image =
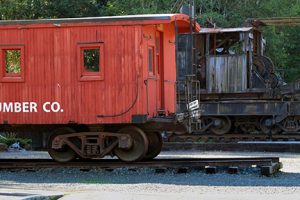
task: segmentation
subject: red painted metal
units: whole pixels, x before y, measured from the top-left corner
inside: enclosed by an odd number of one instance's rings
[[[112,21],[104,21],[98,22],[92,21],[76,22],[64,20],[59,25],[41,20],[37,21],[13,21],[0,23],[0,46],[21,46],[24,56],[22,71],[22,81],[12,80],[8,81],[0,80],[0,123],[19,124],[52,124],[79,123],[85,124],[108,123],[130,123],[132,115],[146,115],[150,118],[156,115],[158,110],[164,109],[169,113],[174,113],[176,104],[175,93],[176,70],[175,63],[175,26],[174,21],[178,20],[179,30],[183,31],[189,27],[188,16],[179,14],[169,15],[169,20],[156,19],[146,20],[117,19]],[[100,49],[101,77],[94,76],[83,77],[82,70],[82,57],[80,53],[80,47],[92,47],[99,44]],[[11,102],[37,102],[37,112],[23,107],[23,112],[4,112],[2,104]],[[160,54],[153,59],[157,59],[162,56],[159,61],[154,60],[155,74],[151,75],[148,70],[148,47],[156,45],[157,32],[160,36]],[[62,108],[57,112],[48,112],[42,107],[47,102],[58,102]],[[157,62],[161,65],[158,73]],[[155,47],[153,55],[158,55]],[[45,108],[50,109],[50,105],[46,104]],[[57,105],[52,106],[55,110]]]

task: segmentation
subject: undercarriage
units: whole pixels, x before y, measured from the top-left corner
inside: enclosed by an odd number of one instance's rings
[[[78,158],[79,159],[91,159],[102,158],[106,156],[116,156],[121,160],[127,162],[139,161],[143,159],[146,160],[155,158],[160,152],[162,147],[162,138],[160,132],[144,132],[142,129],[135,126],[126,126],[121,128],[116,132],[77,132],[73,129],[69,127],[61,127],[53,131],[48,140],[48,151],[51,157],[58,162],[68,162]]]

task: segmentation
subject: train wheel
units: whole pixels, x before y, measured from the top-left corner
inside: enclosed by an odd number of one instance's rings
[[[264,117],[263,117],[260,122],[260,127],[261,131],[265,134],[269,134],[271,133],[272,123],[272,118]]]
[[[276,134],[280,133],[281,129],[275,125],[272,124],[272,118],[270,117],[263,117],[260,122],[260,127],[261,131],[265,134]]]
[[[52,148],[52,144],[53,140],[56,136],[75,132],[74,130],[68,127],[62,127],[64,128],[60,128],[56,129],[50,137],[48,141],[48,152],[52,159],[53,159],[58,162],[68,162],[74,160],[77,156],[76,154],[69,146],[65,145],[60,149],[54,149]]]
[[[131,162],[141,160],[146,155],[148,148],[148,140],[146,134],[139,128],[132,126],[128,127],[126,127],[121,129],[119,132],[121,133],[125,133],[130,135],[132,139],[132,145],[129,149],[125,149],[119,148],[114,149],[114,154],[121,160],[127,162]]]
[[[219,117],[217,118],[213,118],[214,123],[210,128],[210,132],[211,130],[214,134],[221,135],[225,134],[229,132],[231,128],[231,120],[227,117]]]
[[[148,151],[144,158],[146,160],[150,160],[156,157],[161,151],[163,143],[162,137],[160,133],[158,132],[154,132],[147,134],[147,137],[149,142]]]

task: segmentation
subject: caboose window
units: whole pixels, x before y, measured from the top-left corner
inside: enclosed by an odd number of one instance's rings
[[[15,49],[13,50],[4,50],[5,60],[5,72],[9,74],[20,74],[21,70],[21,50],[19,49]]]
[[[22,45],[10,45],[12,44],[6,45],[1,45],[0,43],[0,65],[1,63],[0,77],[2,82],[23,82],[24,80],[24,46]]]
[[[154,73],[154,49],[153,47],[149,47],[148,50],[148,67],[149,73],[155,74]]]
[[[99,72],[100,70],[100,65],[99,67],[100,61],[100,49],[98,48],[95,48],[91,49],[84,49],[83,51],[84,63],[84,67],[85,71],[90,72]]]
[[[79,52],[78,60],[79,58],[80,76],[80,81],[88,81],[99,80],[103,80],[104,76],[104,44],[102,43],[80,43],[79,45],[79,49],[78,54]]]

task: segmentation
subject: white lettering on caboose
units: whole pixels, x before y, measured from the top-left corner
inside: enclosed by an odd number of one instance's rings
[[[37,103],[33,102],[0,102],[0,112],[14,112],[18,113],[23,112],[25,113],[30,112],[37,112]]]
[[[7,113],[34,113],[38,112],[38,104],[35,102],[0,102],[0,112]],[[63,112],[63,110],[58,102],[45,102],[42,107],[42,109],[43,111],[48,113],[51,112]]]

